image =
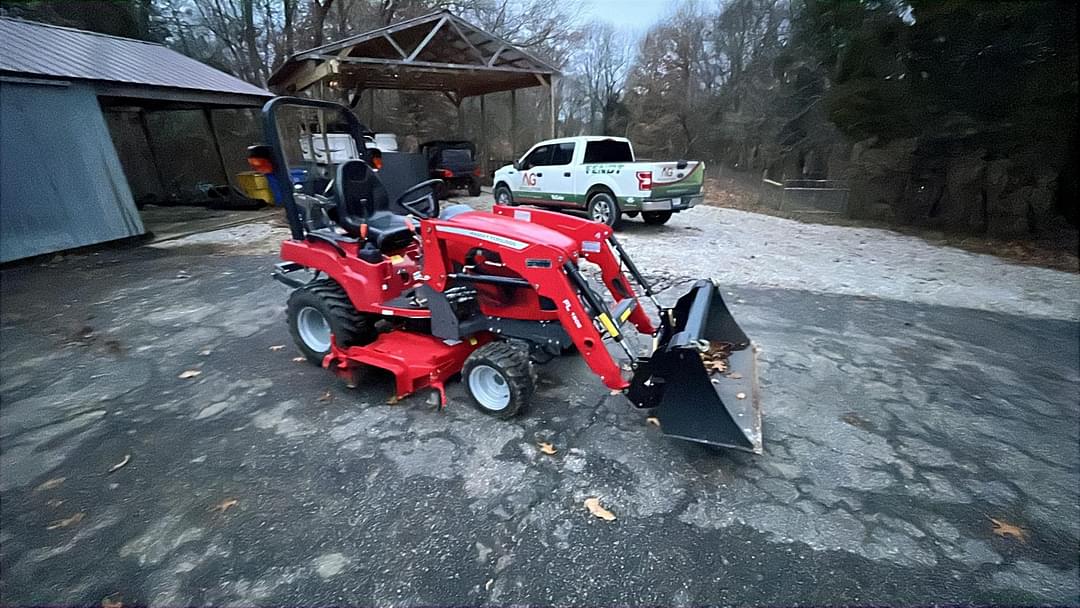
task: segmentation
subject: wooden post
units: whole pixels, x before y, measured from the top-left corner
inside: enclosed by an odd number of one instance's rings
[[[488,172],[488,148],[486,122],[486,110],[485,101],[486,95],[481,94],[480,97],[480,115],[481,165],[484,176],[486,177]]]
[[[463,105],[464,100],[460,96],[455,103],[457,114],[457,124],[458,136],[462,139],[467,139],[465,124],[465,115]]]
[[[146,112],[139,108],[138,115],[141,129],[144,136],[158,182],[159,189],[157,194],[164,196],[166,188],[166,183],[159,161],[158,157],[154,149],[148,122],[146,116]]]
[[[203,107],[203,113],[208,124],[211,136],[226,182],[230,187],[234,186],[233,180],[229,172],[213,118],[212,112],[211,108]]]
[[[362,121],[370,130],[374,131],[375,129],[374,125],[375,115],[375,98],[376,92],[375,88],[371,88],[370,91],[368,101],[368,110],[367,117]]]
[[[557,129],[556,120],[557,116],[556,107],[555,84],[555,75],[550,75],[548,84],[549,92],[550,128],[550,134],[551,138],[557,137]]]
[[[516,89],[512,89],[510,92],[510,137],[511,151],[514,156],[518,153],[517,139],[518,127],[517,112]]]

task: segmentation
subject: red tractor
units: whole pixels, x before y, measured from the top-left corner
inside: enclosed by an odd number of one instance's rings
[[[753,345],[731,316],[713,282],[700,280],[670,308],[660,307],[651,288],[607,226],[570,215],[529,208],[496,205],[491,213],[458,204],[439,212],[435,180],[423,181],[391,202],[359,139],[365,128],[343,105],[279,96],[264,106],[265,136],[272,149],[274,173],[282,183],[289,183],[289,169],[276,117],[283,106],[339,112],[345,116],[362,157],[322,168],[324,179],[282,190],[292,238],[284,242],[274,278],[295,289],[288,300],[288,326],[299,348],[311,362],[351,379],[361,366],[371,365],[394,373],[398,399],[423,389],[435,389],[445,406],[444,383],[459,375],[478,410],[503,419],[515,416],[527,406],[535,390],[534,366],[575,349],[607,388],[624,393],[635,407],[654,408],[663,432],[675,437],[761,453],[761,430]],[[631,351],[623,328],[627,324],[652,337],[652,353],[644,358]],[[609,306],[582,272],[583,263],[594,264],[614,306]],[[659,313],[658,324],[651,320],[625,270]],[[611,343],[625,360],[621,364],[608,348]]]

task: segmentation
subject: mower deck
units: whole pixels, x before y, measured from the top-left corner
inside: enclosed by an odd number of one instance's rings
[[[396,384],[395,397],[399,399],[426,388],[432,388],[438,391],[442,405],[446,405],[445,382],[460,371],[466,358],[477,348],[491,340],[484,333],[468,340],[442,340],[431,335],[402,330],[381,333],[374,342],[366,345],[341,348],[335,342],[323,365],[348,381],[352,380],[359,364],[364,364],[387,370],[394,374]]]

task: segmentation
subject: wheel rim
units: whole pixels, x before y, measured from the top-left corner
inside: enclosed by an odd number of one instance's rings
[[[500,190],[496,198],[497,202],[504,205],[509,203],[510,197],[506,190]]]
[[[318,309],[309,306],[301,309],[297,317],[297,326],[298,332],[305,345],[314,352],[326,352],[330,350],[331,342],[331,330],[328,320]]]
[[[611,219],[612,213],[611,207],[609,203],[605,198],[597,197],[593,202],[591,215],[594,220],[605,224],[609,224]]]
[[[501,373],[493,367],[486,365],[478,365],[470,372],[468,382],[471,393],[484,408],[493,411],[500,411],[508,407],[510,400],[510,393],[509,386]]]

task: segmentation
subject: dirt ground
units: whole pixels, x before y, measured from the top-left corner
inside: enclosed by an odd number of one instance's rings
[[[1066,226],[1036,239],[1008,240],[977,236],[954,234],[922,227],[897,225],[881,221],[855,219],[829,214],[814,214],[779,211],[760,205],[760,181],[756,176],[736,171],[726,171],[721,174],[706,178],[706,204],[723,208],[736,209],[814,224],[884,229],[920,238],[934,245],[950,246],[973,252],[999,256],[1012,262],[1080,273],[1080,232]]]

